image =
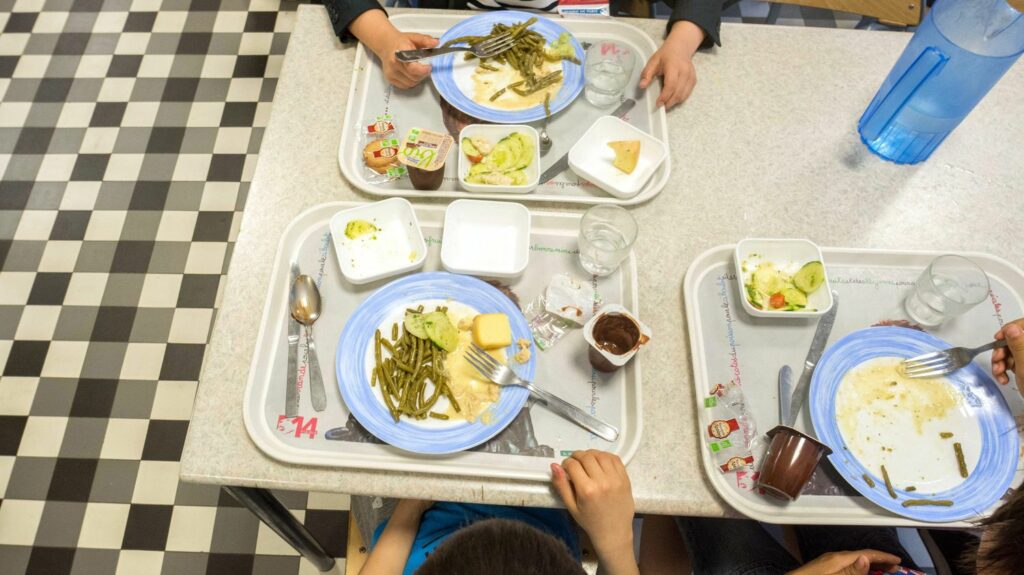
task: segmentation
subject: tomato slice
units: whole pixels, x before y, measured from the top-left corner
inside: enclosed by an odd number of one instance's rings
[[[781,292],[774,294],[770,296],[769,304],[773,309],[778,309],[786,306],[785,298]]]

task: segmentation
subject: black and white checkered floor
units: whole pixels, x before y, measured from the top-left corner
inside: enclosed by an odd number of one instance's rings
[[[275,0],[0,0],[0,371],[0,571],[6,574],[151,574],[314,573],[315,568],[218,488],[178,483],[178,464],[206,342],[215,316],[221,277],[227,268],[297,4]],[[335,557],[345,554],[348,497],[328,494],[280,493],[281,497]],[[758,2],[743,3],[731,16],[757,20]],[[785,13],[779,22],[794,23],[796,9]]]

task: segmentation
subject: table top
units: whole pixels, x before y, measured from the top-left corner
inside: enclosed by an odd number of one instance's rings
[[[1024,68],[1015,67],[925,164],[907,167],[884,162],[868,152],[856,134],[856,121],[911,35],[904,33],[724,24],[723,48],[695,56],[699,84],[688,102],[669,114],[673,176],[668,188],[652,201],[632,209],[641,230],[636,246],[641,290],[639,314],[653,329],[654,338],[644,351],[644,430],[640,449],[628,466],[638,512],[714,516],[736,514],[717,496],[702,473],[682,291],[683,275],[690,262],[707,248],[749,237],[807,237],[822,245],[873,248],[976,250],[1024,263],[1024,243],[1013,236],[1024,210],[1019,144],[1024,141],[1024,117],[1012,111],[1024,97]],[[197,482],[531,506],[557,506],[553,492],[543,483],[283,465],[265,455],[251,442],[242,422],[242,399],[270,278],[270,268],[282,231],[302,210],[330,200],[375,200],[354,190],[341,176],[336,156],[356,46],[337,42],[322,6],[301,6],[287,53],[206,358],[181,463],[182,479]],[[656,40],[664,33],[663,21],[630,20]],[[539,209],[569,210],[573,207],[551,204]]]

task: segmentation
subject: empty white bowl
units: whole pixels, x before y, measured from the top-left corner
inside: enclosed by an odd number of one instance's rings
[[[540,160],[539,137],[537,131],[533,127],[525,125],[472,124],[466,126],[461,130],[458,141],[459,169],[459,183],[462,188],[471,192],[528,193],[538,186],[540,174]],[[532,141],[534,149],[534,156],[529,166],[525,168],[527,183],[519,186],[493,185],[467,183],[465,179],[472,164],[462,150],[462,144],[463,138],[483,137],[493,145],[514,132],[519,132],[524,134]]]
[[[449,272],[487,277],[506,278],[519,276],[528,265],[531,226],[529,210],[519,203],[472,200],[457,200],[448,205],[445,215],[441,253],[442,266]]]
[[[667,156],[667,149],[664,143],[645,132],[618,118],[611,116],[604,116],[597,120],[571,149],[569,153],[569,166],[579,176],[593,183],[608,193],[618,198],[626,199],[631,198],[639,193]],[[641,144],[637,166],[631,174],[626,174],[614,166],[615,152],[607,145],[610,141],[639,140]]]
[[[751,315],[762,317],[804,318],[821,316],[828,312],[834,304],[826,266],[824,280],[819,288],[807,296],[808,302],[805,309],[797,311],[787,311],[756,308],[750,301],[745,287],[759,263],[770,262],[778,269],[792,275],[805,264],[812,261],[821,261],[824,266],[821,250],[815,243],[805,239],[771,239],[752,238],[741,240],[736,246],[734,256],[735,271],[743,307]]]
[[[345,278],[353,284],[363,284],[421,268],[425,260],[427,249],[416,215],[410,202],[402,198],[391,198],[338,212],[330,221],[330,232],[341,271]],[[348,223],[355,220],[362,220],[372,224],[379,230],[354,238],[347,237],[345,232]]]

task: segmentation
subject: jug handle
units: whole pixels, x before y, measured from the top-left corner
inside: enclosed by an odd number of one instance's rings
[[[891,122],[924,83],[941,69],[950,58],[934,47],[927,47],[918,57],[904,72],[883,98],[871,109],[867,110],[861,120],[861,126],[860,133],[867,142],[879,138]]]

